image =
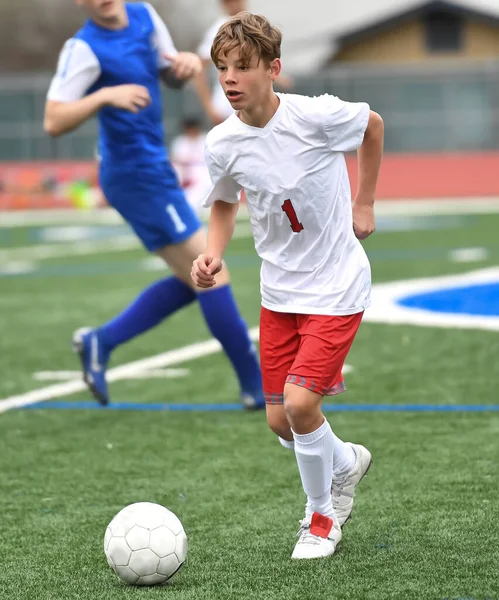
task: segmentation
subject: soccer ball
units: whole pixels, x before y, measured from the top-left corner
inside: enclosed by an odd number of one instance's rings
[[[135,585],[154,585],[164,583],[173,577],[185,561],[187,550],[187,538],[182,524],[176,515],[163,506],[147,502],[139,502],[123,508],[112,520],[107,527],[104,539],[104,550],[109,566],[125,582]]]

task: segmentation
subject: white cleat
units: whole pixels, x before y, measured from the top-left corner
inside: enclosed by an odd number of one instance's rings
[[[349,444],[352,448],[355,454],[355,463],[351,471],[340,477],[333,480],[331,488],[333,507],[337,516],[338,524],[342,527],[350,519],[353,507],[356,487],[367,473],[372,463],[372,458],[371,454],[364,446],[355,444]]]
[[[311,518],[300,520],[300,529],[298,533],[299,539],[290,558],[294,559],[306,559],[323,558],[333,554],[342,536],[341,529],[337,521],[315,512]]]

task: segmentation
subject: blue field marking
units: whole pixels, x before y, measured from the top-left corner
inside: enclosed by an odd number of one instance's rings
[[[241,404],[154,404],[127,402],[117,402],[104,407],[92,401],[50,401],[24,407],[24,409],[48,409],[71,410],[126,411],[159,412],[163,411],[172,412],[219,412],[240,411],[244,410]],[[498,404],[484,405],[422,405],[414,404],[400,405],[378,404],[360,404],[356,405],[338,404],[323,404],[323,410],[327,412],[436,412],[499,412]]]
[[[418,294],[414,294],[398,300],[399,304],[406,307],[428,310],[434,312],[441,312],[459,314],[490,316],[499,316],[499,282],[489,282],[487,283],[470,285],[465,287],[459,287],[447,289],[442,289]]]

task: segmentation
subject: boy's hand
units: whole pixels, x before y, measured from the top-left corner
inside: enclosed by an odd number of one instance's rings
[[[191,274],[192,279],[198,287],[207,289],[212,287],[216,284],[214,276],[222,270],[223,264],[222,259],[205,254],[201,254],[193,263]]]
[[[353,219],[353,227],[356,237],[360,240],[365,239],[375,231],[374,202],[364,203],[357,198],[354,202],[352,207]]]
[[[137,113],[151,103],[151,98],[148,89],[144,86],[132,84],[125,84],[102,89],[106,104],[122,110],[127,110],[133,113]]]
[[[196,54],[188,52],[180,52],[175,55],[169,55],[165,54],[164,57],[171,62],[171,69],[177,79],[182,80],[189,79],[199,74],[203,69],[202,61]]]

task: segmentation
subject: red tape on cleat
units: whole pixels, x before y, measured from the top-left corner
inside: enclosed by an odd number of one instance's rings
[[[333,526],[333,520],[328,517],[316,512],[314,512],[312,516],[310,529],[310,533],[319,537],[327,539],[331,530]]]

